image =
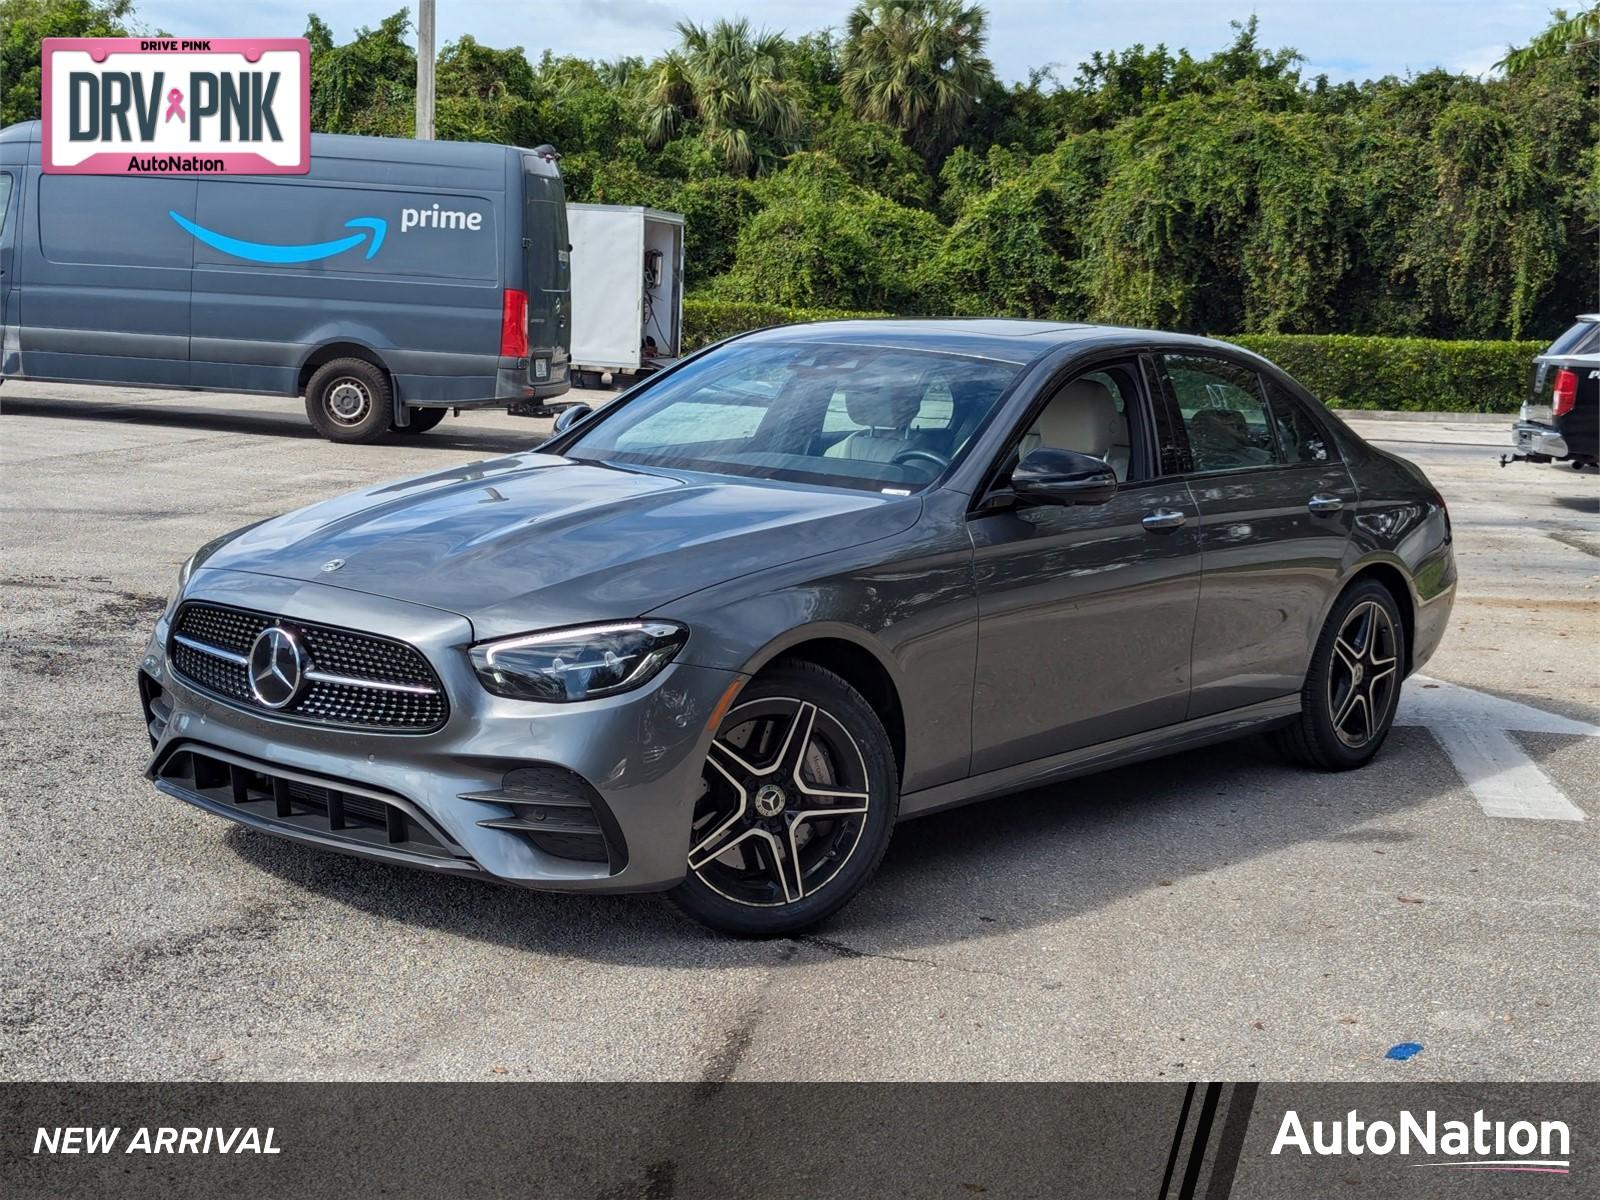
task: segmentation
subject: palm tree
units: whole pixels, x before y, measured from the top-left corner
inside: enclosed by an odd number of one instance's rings
[[[986,14],[982,6],[953,0],[862,0],[850,14],[841,59],[842,96],[859,117],[899,128],[910,143],[932,159],[954,142],[978,95],[993,78],[992,65],[984,55]]]
[[[1512,74],[1519,74],[1530,70],[1540,62],[1560,57],[1576,48],[1600,44],[1600,4],[1595,4],[1571,17],[1561,8],[1552,12],[1552,24],[1525,47],[1508,49],[1506,56],[1494,65]]]
[[[698,120],[703,136],[732,172],[747,175],[789,147],[801,128],[801,104],[783,74],[783,35],[762,30],[753,34],[748,19],[718,20],[708,28],[689,22],[678,23],[681,45],[654,63],[647,83],[646,142],[656,150],[677,135],[686,121]]]

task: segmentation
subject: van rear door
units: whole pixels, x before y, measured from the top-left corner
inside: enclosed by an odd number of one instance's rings
[[[14,247],[20,222],[11,218],[11,211],[21,207],[21,188],[16,185],[23,172],[20,166],[16,168],[0,168],[0,376],[20,372],[20,363],[5,362],[6,347],[12,340],[5,337],[8,321],[18,322],[18,314],[11,312],[8,301],[13,289],[16,273],[14,267]]]
[[[523,159],[524,212],[523,249],[528,302],[529,382],[543,396],[555,395],[567,390],[571,338],[569,252],[564,186],[553,165],[531,154]]]

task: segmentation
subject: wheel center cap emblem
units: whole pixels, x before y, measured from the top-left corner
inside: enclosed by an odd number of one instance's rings
[[[1358,663],[1353,667],[1353,682],[1358,685],[1362,682],[1364,673],[1362,665]]]
[[[786,804],[786,795],[782,788],[774,784],[766,784],[757,790],[754,801],[755,810],[761,816],[767,818],[773,817],[782,812]]]
[[[264,630],[257,636],[250,649],[247,660],[248,683],[252,695],[263,706],[278,710],[291,703],[300,692],[308,664],[295,634],[284,626],[273,625]]]

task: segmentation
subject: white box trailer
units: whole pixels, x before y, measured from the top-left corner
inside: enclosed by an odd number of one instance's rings
[[[683,215],[644,207],[568,204],[572,317],[571,348],[572,382],[575,387],[600,387],[606,373],[614,384],[624,384],[627,376],[646,373],[674,362],[681,353],[684,237]]]

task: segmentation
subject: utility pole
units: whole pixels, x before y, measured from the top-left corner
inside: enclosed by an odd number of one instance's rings
[[[435,0],[418,0],[418,26],[415,137],[422,140],[434,140],[435,89],[434,82],[435,28]]]

